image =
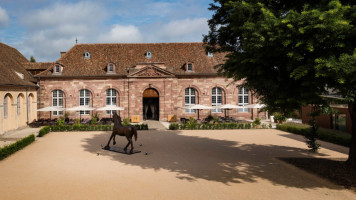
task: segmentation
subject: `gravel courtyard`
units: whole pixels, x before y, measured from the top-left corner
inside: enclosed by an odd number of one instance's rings
[[[347,148],[325,143],[321,143],[323,147],[318,154],[308,152],[303,137],[271,129],[264,130],[216,130],[176,131],[160,131],[154,130],[138,132],[138,141],[134,142],[135,149],[143,152],[132,155],[126,155],[102,150],[100,146],[106,144],[112,132],[78,132],[50,133],[42,138],[39,138],[31,145],[0,162],[0,199],[132,199],[275,199],[344,199],[356,199],[356,194],[332,183],[295,167],[280,160],[281,157],[316,157],[346,160],[348,152]],[[127,142],[124,137],[117,137],[117,146],[124,146]]]

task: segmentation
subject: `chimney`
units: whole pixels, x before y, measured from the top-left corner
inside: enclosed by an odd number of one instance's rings
[[[60,52],[61,58],[67,53],[65,52]]]

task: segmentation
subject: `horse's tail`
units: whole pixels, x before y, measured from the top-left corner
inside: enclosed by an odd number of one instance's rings
[[[137,131],[135,126],[133,126],[132,129],[132,131],[134,135],[135,141],[137,141]]]

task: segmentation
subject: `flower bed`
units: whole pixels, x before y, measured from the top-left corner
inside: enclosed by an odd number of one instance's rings
[[[206,130],[225,129],[248,129],[254,128],[258,127],[256,126],[252,123],[227,123],[209,124],[211,123],[204,124],[194,123],[188,122],[184,124],[180,124],[174,123],[170,124],[169,129],[172,130]],[[262,123],[261,128],[271,128],[267,125]]]

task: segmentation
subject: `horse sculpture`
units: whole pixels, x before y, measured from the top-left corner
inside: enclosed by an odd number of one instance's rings
[[[107,144],[104,148],[105,149],[110,149],[110,147],[109,145],[111,140],[113,139],[113,145],[117,144],[116,143],[115,138],[116,135],[123,136],[124,136],[127,138],[128,142],[124,149],[125,153],[127,152],[127,148],[131,143],[131,147],[130,154],[132,154],[134,149],[132,139],[133,135],[135,138],[135,142],[137,139],[137,131],[135,126],[123,126],[121,122],[121,117],[117,115],[116,111],[113,116],[114,125],[113,129],[112,134]]]

